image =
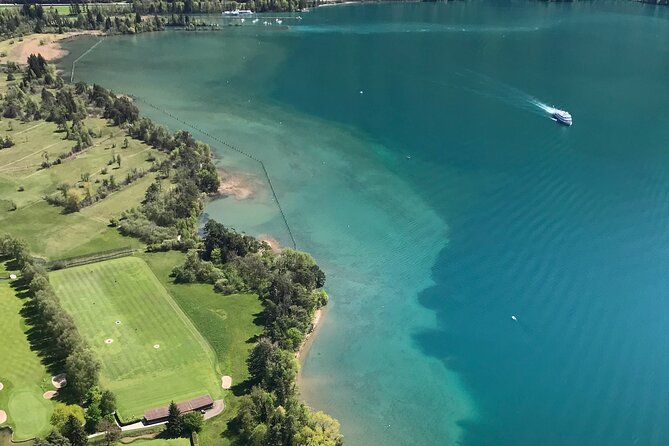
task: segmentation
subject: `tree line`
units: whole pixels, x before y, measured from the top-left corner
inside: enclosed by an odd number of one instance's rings
[[[100,6],[79,2],[72,2],[69,15],[61,15],[57,9],[35,3],[25,2],[20,9],[10,8],[0,8],[0,35],[4,38],[11,38],[34,33],[61,33],[74,30],[97,30],[112,34],[130,34],[162,30],[169,21],[165,18],[156,16],[145,19],[140,13],[133,11],[131,5],[108,5]]]
[[[220,13],[227,10],[244,9],[249,9],[258,12],[266,12],[270,11],[285,12],[292,12],[299,11],[304,9],[318,6],[321,2],[317,0],[259,0],[237,1],[215,0],[204,0],[200,1],[194,0],[177,1],[155,0],[133,0],[133,10],[143,14],[199,14]]]
[[[312,411],[300,401],[296,384],[298,366],[295,356],[311,326],[315,311],[328,301],[324,289],[325,275],[308,253],[287,249],[278,254],[273,253],[268,245],[252,237],[237,232],[214,220],[210,220],[204,225],[202,245],[198,249],[189,251],[183,264],[173,269],[175,282],[201,282],[212,283],[217,291],[227,294],[243,292],[256,292],[263,300],[264,334],[253,349],[248,360],[252,388],[249,394],[242,398],[234,426],[244,444],[271,446],[337,446],[343,443],[338,422],[324,413]]]
[[[29,333],[29,340],[34,348],[39,350],[47,367],[53,371],[64,371],[68,385],[58,391],[63,399],[74,404],[57,403],[50,421],[55,430],[47,438],[35,440],[35,446],[84,446],[87,442],[87,433],[102,431],[111,436],[118,428],[115,422],[116,396],[109,390],[102,391],[98,388],[100,364],[87,343],[80,334],[72,317],[62,306],[49,281],[47,271],[32,258],[25,243],[8,235],[0,235],[0,257],[5,257],[13,260],[20,271],[20,289],[31,299],[27,305],[26,319],[33,328]]]
[[[71,316],[63,308],[50,283],[46,270],[34,262],[25,243],[9,236],[5,235],[0,237],[0,255],[14,259],[21,270],[21,279],[31,300],[30,305],[31,315],[28,321],[38,330],[32,340],[33,344],[39,348],[52,370],[64,370],[67,376],[66,393],[76,401],[83,402],[90,389],[98,384],[100,364],[94,356],[87,343],[81,336]]]

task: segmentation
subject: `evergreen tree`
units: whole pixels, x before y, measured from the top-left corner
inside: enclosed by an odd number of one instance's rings
[[[87,435],[84,428],[80,422],[74,415],[70,415],[67,420],[63,427],[62,432],[63,436],[67,438],[70,442],[71,446],[83,446],[87,445],[88,440]]]
[[[113,414],[116,410],[116,398],[114,393],[109,390],[105,390],[102,394],[100,400],[100,408],[103,418]]]
[[[179,409],[173,400],[170,404],[169,409],[168,419],[165,432],[170,437],[176,438],[181,436],[183,432],[184,428],[183,417]]]

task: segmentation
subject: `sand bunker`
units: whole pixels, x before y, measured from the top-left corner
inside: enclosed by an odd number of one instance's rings
[[[10,274],[9,277],[11,280],[15,280],[17,279],[17,275],[13,274]]]
[[[1,410],[0,411],[0,425],[6,422],[7,420],[7,415],[5,411]]]
[[[4,384],[0,382],[0,391],[4,388]]]
[[[55,388],[59,389],[65,387],[67,384],[66,374],[65,373],[61,373],[52,377],[52,384]]]
[[[58,393],[57,391],[47,391],[43,393],[43,398],[47,400],[49,400],[55,397]]]
[[[159,349],[160,347],[160,345],[158,344],[154,344],[153,347],[155,349]]]
[[[226,375],[221,378],[221,385],[223,389],[230,389],[232,384],[232,379],[231,377]]]
[[[105,344],[112,344],[114,342],[113,339],[109,338],[110,339],[106,339],[105,342],[104,340]]]
[[[115,321],[115,323],[116,325],[120,325],[122,323],[120,322],[122,321],[119,320]]]

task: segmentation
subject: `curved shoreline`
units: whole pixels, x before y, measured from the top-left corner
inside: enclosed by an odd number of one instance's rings
[[[34,54],[41,54],[47,61],[52,62],[64,57],[70,52],[61,47],[61,42],[65,40],[84,35],[95,36],[104,35],[101,31],[90,30],[88,31],[74,31],[61,34],[33,34],[23,37],[21,42],[17,39],[8,39],[0,43],[10,46],[6,52],[7,54],[5,62],[13,62],[24,65],[29,55]],[[11,41],[15,41],[12,45]]]
[[[306,334],[303,342],[298,350],[295,354],[295,356],[299,363],[302,364],[308,353],[315,337],[318,328],[319,328],[324,316],[327,305],[326,305],[316,310],[313,317],[310,331]],[[298,387],[299,385],[299,373],[298,375]]]

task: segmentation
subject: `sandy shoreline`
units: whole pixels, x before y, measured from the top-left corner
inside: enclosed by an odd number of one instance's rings
[[[283,248],[278,240],[271,236],[267,234],[262,234],[257,237],[259,241],[267,243],[270,247],[274,253],[278,253],[282,251]]]
[[[53,61],[61,58],[69,53],[62,48],[60,42],[67,39],[83,35],[104,35],[101,31],[92,30],[90,31],[83,31],[69,32],[61,34],[34,34],[24,37],[22,41],[15,39],[11,39],[0,42],[0,47],[7,56],[0,58],[0,61],[7,62],[15,62],[24,65],[31,54],[40,54],[48,61]]]
[[[241,173],[232,174],[224,170],[219,170],[219,175],[221,182],[216,195],[221,198],[228,197],[232,197],[240,201],[254,198],[259,188],[257,180],[249,174]]]
[[[312,321],[311,328],[305,336],[303,343],[295,354],[295,357],[301,362],[306,356],[312,343],[317,329],[324,316],[325,306],[315,311]]]

